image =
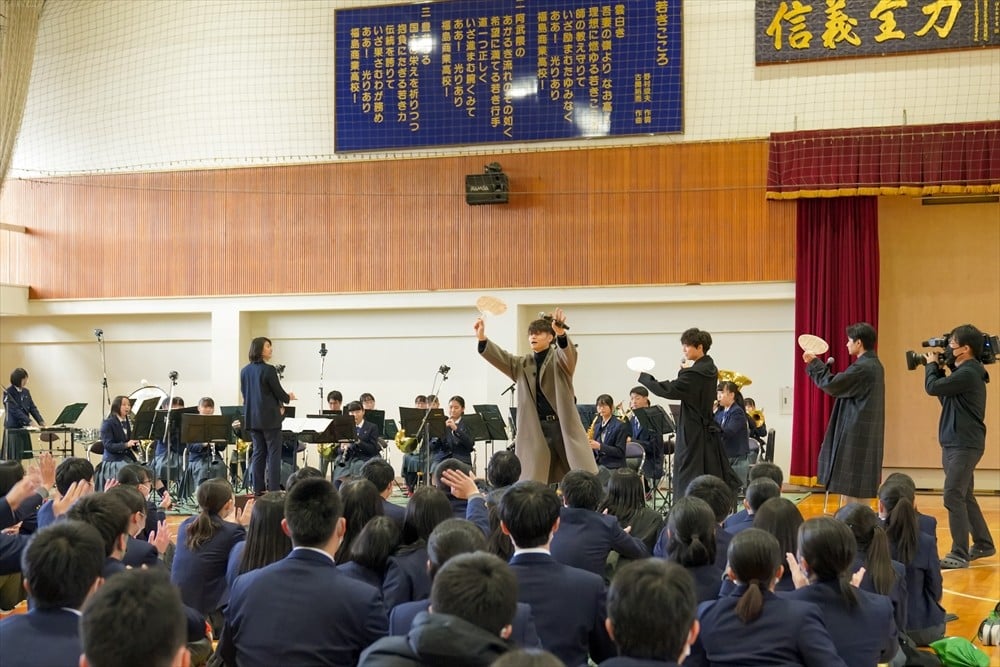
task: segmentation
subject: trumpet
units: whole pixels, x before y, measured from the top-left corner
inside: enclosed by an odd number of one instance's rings
[[[759,427],[765,423],[765,418],[764,411],[760,409],[753,409],[747,411],[747,416],[752,419],[755,425]]]

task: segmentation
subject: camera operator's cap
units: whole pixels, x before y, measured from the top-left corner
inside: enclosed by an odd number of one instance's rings
[[[363,410],[362,404],[358,401],[352,401],[347,405],[346,412],[352,412],[356,411]]]
[[[803,334],[798,337],[798,345],[804,352],[809,352],[815,355],[821,355],[825,353],[829,350],[829,345],[824,339],[812,334]]]

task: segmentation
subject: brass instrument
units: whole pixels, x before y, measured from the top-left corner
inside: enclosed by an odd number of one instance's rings
[[[597,422],[600,418],[600,414],[596,414],[590,426],[588,427],[587,432],[588,440],[593,442],[595,435],[595,427]]]
[[[245,455],[250,447],[250,442],[237,437],[235,446],[237,454],[241,455]]]
[[[743,374],[729,370],[718,370],[718,380],[721,382],[731,382],[735,384],[739,390],[746,386],[752,384],[752,380]]]
[[[747,416],[752,419],[755,425],[759,427],[765,423],[765,417],[763,409],[753,409],[747,411]]]
[[[633,411],[630,405],[628,410],[623,410],[623,402],[619,402],[614,408],[613,415],[622,422],[626,424],[630,423],[633,415]]]
[[[394,438],[394,443],[399,450],[405,454],[412,454],[417,450],[418,444],[418,438],[406,435],[405,429],[400,428],[397,432]]]
[[[331,457],[335,451],[337,447],[337,443],[317,443],[317,450],[320,456],[327,459]]]

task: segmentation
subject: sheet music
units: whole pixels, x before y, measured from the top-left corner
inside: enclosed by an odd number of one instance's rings
[[[282,430],[290,431],[294,433],[300,433],[308,431],[312,431],[319,433],[325,431],[332,421],[331,419],[302,417],[304,418],[285,418],[282,423]]]

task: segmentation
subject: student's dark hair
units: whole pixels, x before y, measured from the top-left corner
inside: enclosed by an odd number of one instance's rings
[[[23,368],[18,367],[13,370],[10,375],[10,383],[13,387],[20,388],[22,382],[29,377],[27,371]]]
[[[139,512],[145,513],[147,509],[146,500],[142,495],[135,487],[124,485],[118,485],[108,490],[106,493],[122,501],[129,510],[130,515]]]
[[[582,470],[572,470],[565,475],[560,483],[559,488],[568,507],[585,509],[596,511],[602,501],[604,493],[600,480],[595,474]]]
[[[748,476],[749,481],[765,477],[772,479],[780,488],[783,484],[784,479],[783,472],[779,466],[771,462],[760,462],[750,468]]]
[[[427,396],[422,394],[415,396],[414,401],[415,404],[424,403],[428,402],[427,401]]]
[[[723,381],[717,384],[717,391],[724,391],[734,395],[734,404],[738,405],[741,408],[745,409],[745,400],[740,390],[740,387],[735,382],[729,381]]]
[[[490,533],[487,535],[486,552],[496,555],[508,563],[514,552],[514,546],[509,536],[503,532],[500,523],[499,507],[494,504],[489,504],[487,508],[490,529]]]
[[[775,537],[779,544],[782,554],[797,552],[798,531],[803,521],[802,514],[796,505],[786,498],[776,497],[765,501],[754,514],[753,526],[766,532]]]
[[[465,400],[462,396],[458,395],[454,395],[449,399],[449,403],[453,401],[457,402],[464,411],[466,405]]]
[[[861,342],[862,345],[866,351],[871,351],[875,349],[877,342],[877,332],[868,322],[858,322],[847,327],[846,332],[849,339]]]
[[[897,560],[905,564],[911,563],[917,552],[920,531],[919,526],[919,518],[913,503],[913,496],[904,483],[884,482],[878,490],[878,496],[887,514],[885,528],[893,556]]]
[[[600,394],[595,400],[595,406],[603,405],[612,409],[614,409],[614,401],[613,397],[608,394]]]
[[[365,409],[360,401],[350,401],[344,409],[344,413],[349,413],[357,411],[362,411]]]
[[[326,397],[327,402],[334,400],[338,402],[343,402],[343,397],[341,392],[337,390],[331,390]]]
[[[234,495],[232,487],[228,481],[223,479],[210,479],[200,484],[197,490],[196,495],[200,513],[187,525],[185,542],[188,549],[195,550],[214,536],[218,529],[216,522],[221,520],[217,516]],[[216,520],[212,521],[215,515]]]
[[[667,522],[668,540],[666,550],[668,559],[685,567],[696,567],[714,563],[717,549],[715,533],[717,524],[711,507],[702,499],[692,496],[686,496],[675,501],[670,511]]]
[[[648,398],[649,396],[649,392],[647,388],[641,385],[638,385],[629,390],[630,395],[635,394]]]
[[[290,491],[295,484],[305,479],[320,478],[324,478],[322,472],[317,468],[310,466],[304,466],[292,472],[287,479],[285,483],[285,491]]]
[[[121,499],[104,493],[95,493],[80,498],[66,513],[67,519],[82,521],[96,528],[104,543],[105,557],[110,556],[121,538],[127,531],[130,519],[130,513],[128,508]]]
[[[120,413],[122,401],[129,400],[129,397],[124,395],[119,395],[114,397],[112,401],[109,416],[120,417]]]
[[[536,319],[529,323],[528,328],[528,334],[547,333],[555,337],[555,333],[550,321],[545,319]]]
[[[120,468],[116,476],[116,481],[122,485],[135,487],[145,482],[149,482],[152,478],[150,472],[142,465],[135,463],[130,463]]]
[[[701,346],[703,353],[707,354],[713,342],[712,337],[710,333],[696,328],[689,328],[681,334],[680,343],[694,347]]]
[[[481,529],[469,521],[462,519],[452,518],[442,522],[432,532],[427,542],[428,564],[428,571],[432,580],[443,565],[453,557],[459,554],[486,551],[486,540]]]
[[[430,600],[434,612],[456,616],[494,635],[498,635],[503,628],[512,623],[516,610],[518,585],[516,577],[508,565],[496,556],[485,553],[466,553],[455,556],[447,561],[437,573],[432,584]]]
[[[729,565],[737,581],[747,586],[735,608],[736,614],[744,624],[752,622],[760,616],[764,602],[764,592],[770,590],[771,583],[776,576],[783,559],[783,553],[776,538],[771,534],[756,528],[749,528],[736,534],[731,541],[727,552]]]
[[[383,504],[379,489],[370,481],[366,479],[356,479],[345,483],[340,487],[339,491],[343,507],[343,516],[346,522],[346,531],[335,556],[337,564],[348,561],[350,545],[368,522],[374,517],[384,514]]]
[[[712,509],[717,522],[721,523],[733,510],[736,500],[735,492],[720,478],[709,474],[705,474],[697,477],[689,482],[685,495],[692,495],[706,501]]]
[[[278,491],[270,491],[256,498],[247,529],[245,543],[236,574],[242,574],[268,565],[284,558],[292,549],[291,539],[282,530],[281,522],[284,517],[285,493]]]
[[[90,589],[102,572],[105,560],[104,542],[96,528],[79,520],[68,520],[54,523],[38,531],[31,539],[23,553],[21,561],[21,572],[29,588],[33,608],[42,610],[63,608],[80,609]]]
[[[884,479],[884,484],[892,483],[901,485],[906,490],[911,501],[915,502],[916,486],[915,482],[911,476],[902,472],[893,472]]]
[[[951,337],[956,341],[959,346],[969,345],[973,357],[977,358],[981,356],[983,351],[983,334],[978,328],[970,324],[965,324],[959,326],[952,330]]]
[[[685,569],[676,564],[658,559],[645,559],[626,564],[616,572],[609,588],[607,603],[608,617],[613,626],[614,640],[620,655],[640,659],[675,661],[680,656],[696,615],[697,597],[693,578]]]
[[[199,407],[210,407],[215,408],[215,402],[213,398],[208,396],[206,396],[199,399],[198,404]]]
[[[380,515],[372,518],[364,527],[351,544],[348,559],[356,562],[360,565],[381,575],[385,572],[389,559],[398,549],[402,542],[402,534],[397,522],[388,516]]]
[[[374,402],[375,398],[373,394],[369,392],[362,392],[359,397],[359,402],[363,402],[369,400]]]
[[[65,495],[71,485],[75,482],[84,481],[92,481],[94,476],[94,466],[87,458],[69,457],[59,463],[56,468],[55,475],[55,481],[57,489],[61,495]]]
[[[432,472],[432,477],[435,482],[436,487],[449,494],[451,486],[444,482],[441,478],[442,473],[447,470],[457,470],[470,475],[472,471],[471,465],[455,458],[446,458],[438,463],[434,468]]]
[[[751,512],[755,513],[764,502],[772,498],[780,497],[781,491],[780,487],[771,479],[767,477],[762,477],[754,480],[747,485],[745,496]]]
[[[856,541],[848,526],[832,517],[815,517],[804,522],[799,529],[798,538],[799,547],[798,556],[806,561],[811,575],[821,582],[837,581],[842,599],[850,610],[858,605],[857,595],[851,582],[851,570],[857,550]]]
[[[386,460],[378,457],[374,457],[366,462],[360,470],[361,477],[369,481],[377,488],[380,493],[386,489],[395,479],[395,472],[391,464]]]
[[[83,651],[91,667],[127,667],[137,665],[149,667],[169,667],[186,640],[186,623],[179,590],[171,584],[165,568],[128,570],[108,580],[88,601],[84,608],[80,622],[80,632]]]
[[[749,406],[756,408],[756,404],[755,400],[751,397],[744,397],[744,403],[745,403],[744,407]]]
[[[522,470],[520,461],[514,452],[504,449],[495,453],[491,458],[487,466],[487,481],[494,487],[502,487],[509,486],[515,483],[519,480]]]
[[[609,478],[605,497],[598,507],[598,511],[607,511],[608,514],[617,517],[621,526],[632,525],[633,520],[640,511],[645,509],[645,493],[642,478],[632,468],[624,467],[612,471]]]
[[[273,345],[272,341],[266,337],[255,337],[250,344],[248,354],[248,360],[252,363],[260,362],[263,361],[263,350],[266,342]]]
[[[333,484],[324,478],[300,479],[286,494],[285,503],[285,518],[293,546],[314,547],[321,547],[329,541],[343,512],[341,499]]]
[[[0,469],[0,497],[5,496],[15,484],[24,478],[24,468],[20,461],[12,460],[14,461],[7,461]]]
[[[892,565],[888,538],[876,513],[869,506],[858,503],[850,503],[839,510],[836,514],[836,519],[845,523],[854,535],[859,551],[865,553],[866,576],[870,576],[875,592],[887,596],[896,581],[896,575]]]
[[[548,541],[554,525],[559,518],[561,503],[556,492],[546,485],[536,481],[526,480],[515,483],[503,495],[499,504],[499,515],[516,547],[523,549],[544,546]]]
[[[564,667],[564,663],[552,653],[539,648],[520,648],[505,653],[492,663],[490,667]]]
[[[453,517],[453,512],[446,494],[439,488],[432,486],[425,486],[417,489],[407,504],[406,512],[404,521],[403,542],[412,549],[403,549],[407,551],[425,545],[431,533],[438,524],[447,519]]]

